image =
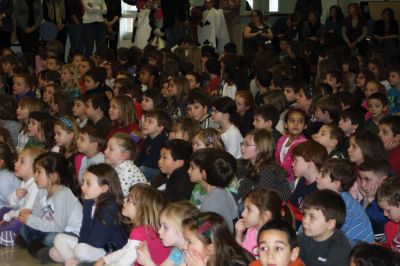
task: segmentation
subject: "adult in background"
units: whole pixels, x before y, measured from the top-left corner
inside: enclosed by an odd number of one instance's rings
[[[41,0],[15,0],[14,11],[16,22],[16,32],[18,41],[21,47],[22,52],[33,52],[38,42],[39,38],[39,30],[38,30],[43,18],[43,8]]]
[[[0,49],[6,47],[10,47],[11,41],[11,34],[13,30],[13,22],[12,18],[13,10],[13,0],[4,0],[0,1]]]
[[[70,41],[71,49],[71,51],[78,51],[82,53],[84,52],[84,41],[82,31],[82,19],[84,11],[83,4],[82,6],[81,0],[68,0],[67,10],[68,18],[67,17],[68,25],[68,33]]]
[[[43,0],[43,16],[46,21],[48,21],[52,22],[56,25],[57,31],[57,35],[56,39],[62,43],[64,45],[65,45],[67,37],[68,31],[66,23],[67,17],[67,12],[66,1],[64,0]]]
[[[170,0],[161,0],[161,5],[164,15],[164,25],[166,32],[166,48],[171,48],[177,44],[182,36],[184,35],[185,31],[189,30],[190,23],[189,20],[190,16],[189,9],[190,5],[188,0],[174,0],[173,2]]]
[[[361,16],[359,9],[359,4],[355,3],[350,3],[348,6],[348,17],[344,18],[342,29],[342,37],[345,42],[349,48],[353,50],[353,49],[358,48],[358,52],[362,55],[365,55],[368,48],[368,45],[366,41],[367,31],[367,25],[365,21]]]
[[[312,11],[314,11],[317,16],[320,17],[321,17],[322,13],[322,4],[321,0],[297,0],[294,11],[296,13],[303,16],[302,19],[304,21],[308,20],[307,19],[307,15]]]
[[[117,52],[118,41],[119,37],[119,21],[122,16],[121,11],[121,1],[109,0],[105,0],[105,1],[107,8],[107,13],[106,13],[104,22],[106,27],[106,44],[107,42],[109,48],[113,49],[114,53],[115,56]]]
[[[93,52],[95,41],[97,47],[103,46],[105,43],[106,27],[104,23],[104,19],[103,15],[107,14],[107,7],[104,0],[81,0],[84,7],[84,12],[82,20],[83,24],[83,29],[85,44],[85,57],[91,57]]]

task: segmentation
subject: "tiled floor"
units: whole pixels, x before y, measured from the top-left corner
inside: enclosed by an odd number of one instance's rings
[[[3,266],[37,266],[41,265],[38,260],[30,256],[26,249],[25,248],[17,247],[12,248],[0,247],[0,265]],[[60,265],[62,264],[45,264],[48,266],[53,266]]]

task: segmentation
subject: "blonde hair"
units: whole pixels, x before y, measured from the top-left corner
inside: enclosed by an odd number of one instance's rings
[[[193,137],[193,141],[194,139],[198,139],[204,143],[208,148],[213,148],[223,150],[225,149],[224,144],[222,140],[221,135],[219,131],[213,128],[207,128],[205,129],[201,129],[199,133],[198,133]]]
[[[46,152],[47,151],[43,148],[39,146],[30,146],[23,148],[18,155],[18,157],[21,153],[26,152],[28,153],[32,160],[32,162],[40,155]],[[32,163],[32,167],[34,166]]]
[[[65,89],[68,93],[72,90],[78,88],[79,88],[78,73],[78,69],[72,64],[66,64],[62,66],[61,71],[63,71],[65,70],[70,72],[72,76],[72,85],[64,84],[63,85]]]
[[[59,125],[62,129],[68,133],[72,133],[74,134],[74,138],[73,138],[71,143],[66,147],[60,147],[60,153],[64,155],[68,152],[68,153],[73,154],[77,152],[78,150],[77,146],[77,142],[79,137],[79,127],[74,117],[68,116],[64,116],[59,119],[59,120],[55,122],[55,125]]]
[[[179,202],[176,202],[168,204],[166,208],[162,211],[161,215],[163,215],[172,221],[175,227],[178,231],[182,231],[182,221],[187,218],[197,215],[197,214],[201,212],[192,204],[188,201],[183,201]]]
[[[162,210],[165,206],[166,202],[161,192],[156,189],[150,185],[142,183],[138,183],[130,187],[129,191],[129,195],[135,202],[136,208],[136,212],[134,220],[132,222],[134,226],[144,225],[146,227],[151,227],[156,233],[160,226],[159,216]]]
[[[42,101],[35,97],[24,97],[18,102],[18,106],[22,108],[27,108],[29,112],[30,113],[36,111],[43,111],[44,106]],[[20,132],[26,132],[27,130],[27,125],[24,120],[21,120],[19,121],[20,125]],[[29,118],[29,113],[28,116]]]
[[[117,140],[118,145],[125,151],[129,153],[129,160],[130,160],[134,161],[136,158],[138,154],[138,148],[136,142],[132,140],[128,134],[124,133],[116,133],[109,139],[113,139]]]
[[[123,126],[123,127],[127,126],[132,123],[137,124],[138,124],[138,120],[134,107],[132,99],[128,96],[124,95],[118,95],[113,97],[111,101],[115,101],[120,111],[119,126]],[[114,120],[113,122],[114,126],[116,126]]]

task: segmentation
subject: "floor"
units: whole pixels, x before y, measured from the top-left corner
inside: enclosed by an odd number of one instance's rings
[[[10,248],[4,247],[0,247],[0,265],[3,266],[37,266],[41,265],[38,260],[30,256],[26,249],[25,248],[17,247]],[[53,266],[60,265],[62,264],[45,264],[48,266]]]

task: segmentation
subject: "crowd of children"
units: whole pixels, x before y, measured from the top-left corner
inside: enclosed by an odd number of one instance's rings
[[[178,266],[261,265],[399,265],[400,244],[400,66],[387,59],[385,52],[372,45],[359,56],[347,46],[322,43],[313,61],[315,44],[279,38],[277,46],[267,44],[256,52],[251,66],[229,43],[221,56],[210,46],[204,46],[195,54],[195,48],[186,35],[176,50],[191,51],[180,53],[147,45],[143,50],[136,47],[118,49],[114,60],[110,50],[99,47],[92,58],[73,52],[64,66],[51,45],[47,46],[47,56],[40,69],[8,48],[1,49],[0,105],[0,246],[25,246],[30,254],[44,263],[53,261],[67,265],[174,265]]]

